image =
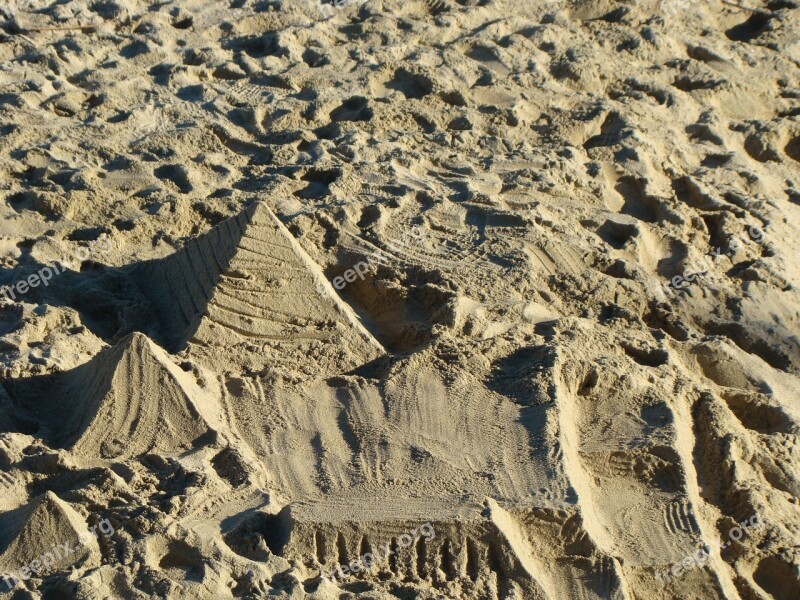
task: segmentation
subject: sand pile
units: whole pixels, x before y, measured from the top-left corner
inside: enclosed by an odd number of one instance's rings
[[[686,599],[794,600],[800,593],[800,295],[797,290],[800,181],[800,6],[795,0],[765,1],[601,0],[272,1],[15,0],[0,9],[0,488],[0,595],[30,598],[219,598]]]
[[[67,448],[77,455],[110,459],[142,455],[150,452],[173,453],[191,448],[193,441],[212,431],[210,423],[218,424],[220,409],[214,405],[213,396],[202,390],[192,378],[171,362],[167,354],[140,333],[133,333],[113,347],[102,352],[88,363],[65,373],[9,381],[7,387],[13,399],[14,415],[21,415],[20,429],[36,422],[35,434],[54,448]]]
[[[86,568],[98,567],[100,555],[97,542],[89,537],[86,543],[82,543],[87,524],[76,511],[50,491],[31,500],[27,505],[4,514],[0,531],[2,536],[3,554],[1,568],[4,575],[11,573],[38,560],[43,564],[37,569],[36,565],[31,566],[33,570],[41,570],[42,574],[68,569],[73,564]],[[9,589],[9,580],[0,582],[6,593]],[[69,544],[66,548],[62,546],[62,541]],[[48,561],[48,553],[53,559]]]

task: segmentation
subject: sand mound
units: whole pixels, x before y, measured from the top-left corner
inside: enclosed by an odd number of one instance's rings
[[[6,383],[17,407],[39,426],[36,433],[55,448],[67,448],[80,455],[113,458],[138,455],[150,452],[174,453],[191,448],[194,441],[210,431],[218,418],[217,411],[207,393],[199,388],[193,377],[176,366],[164,351],[142,334],[132,334],[113,347],[102,352],[88,363],[61,374]]]
[[[0,516],[0,547],[2,551],[0,558],[0,573],[16,573],[21,568],[41,559],[47,554],[53,555],[53,561],[47,559],[49,572],[68,570],[75,566],[89,567],[96,566],[99,558],[98,544],[89,533],[87,537],[87,525],[83,518],[71,507],[53,493],[49,492],[32,500],[29,504]],[[7,583],[0,581],[0,591],[8,591]],[[69,544],[69,549],[63,549],[61,544]]]

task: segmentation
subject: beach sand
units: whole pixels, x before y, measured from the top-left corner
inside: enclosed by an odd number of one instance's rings
[[[785,600],[800,598],[800,192],[800,4],[795,0],[742,2],[663,0],[371,0],[334,7],[301,0],[75,0],[16,0],[0,8],[0,367],[0,596],[19,598],[220,598],[592,600],[714,599]],[[66,542],[77,550],[55,556]],[[81,532],[96,531],[78,548]]]

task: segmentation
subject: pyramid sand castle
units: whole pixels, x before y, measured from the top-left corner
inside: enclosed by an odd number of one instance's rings
[[[100,554],[97,542],[87,531],[87,525],[84,519],[68,504],[60,499],[51,491],[35,498],[26,505],[0,516],[0,576],[16,572],[23,566],[28,565],[48,554],[53,555],[51,570],[64,570],[78,565],[86,567],[98,566]],[[8,582],[0,580],[0,592],[8,591]],[[69,548],[65,550],[62,544],[69,544]],[[54,549],[54,542],[58,542],[58,546]]]
[[[18,408],[39,424],[38,434],[55,448],[67,448],[80,455],[108,458],[135,456],[150,452],[173,453],[190,448],[193,441],[209,431],[218,423],[218,410],[208,392],[199,388],[192,377],[176,366],[166,353],[143,334],[134,333],[85,364],[65,373],[5,383]]]
[[[209,233],[189,241],[185,248],[166,258],[144,262],[131,267],[132,274],[158,314],[161,330],[156,338],[169,351],[179,350],[188,343],[191,353],[219,371],[228,363],[256,371],[267,368],[302,369],[306,375],[334,374],[360,365],[382,354],[384,349],[361,324],[352,309],[340,299],[318,266],[263,201],[216,225]]]

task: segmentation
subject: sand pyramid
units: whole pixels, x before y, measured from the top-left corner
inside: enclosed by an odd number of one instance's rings
[[[27,412],[32,421],[40,425],[36,434],[46,440],[51,446],[71,449],[85,456],[100,456],[106,458],[137,455],[149,452],[173,453],[191,447],[193,441],[211,429],[210,422],[215,422],[216,414],[213,403],[194,381],[192,376],[174,365],[167,354],[143,334],[133,333],[86,364],[64,373],[44,377],[4,382],[16,406]]]
[[[264,203],[259,201],[235,216],[222,222],[206,234],[190,241],[183,249],[165,258],[146,262],[131,267],[132,274],[157,314],[161,330],[152,334],[169,351],[181,350],[188,342],[192,353],[205,358],[205,362],[224,372],[224,364],[234,363],[258,371],[283,365],[315,376],[354,368],[380,355],[384,349],[361,325],[353,311],[337,295],[318,266]]]
[[[46,558],[49,570],[55,571],[90,562],[99,564],[99,551],[97,542],[87,531],[87,525],[84,519],[68,504],[61,500],[51,491],[35,498],[26,505],[0,516],[0,574],[16,575],[22,567],[29,566],[49,553],[53,556]],[[0,592],[8,591],[8,583],[0,580]],[[70,545],[65,550],[64,544]],[[39,568],[34,564],[33,569]]]

